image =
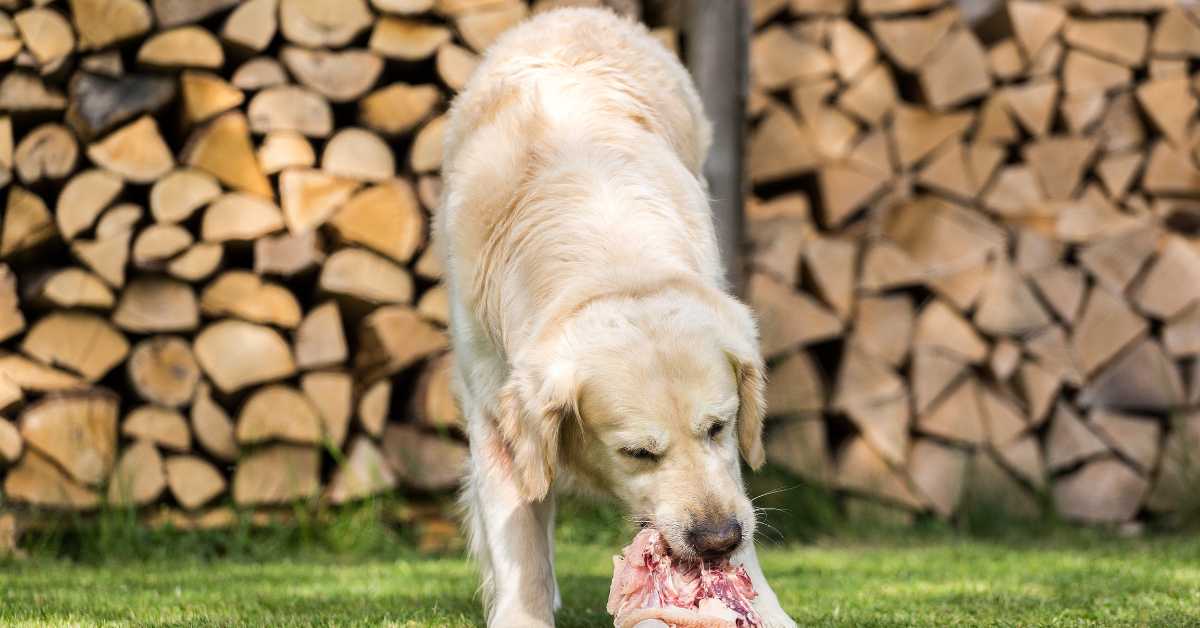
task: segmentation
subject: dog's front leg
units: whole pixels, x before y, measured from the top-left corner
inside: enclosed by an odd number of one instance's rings
[[[508,454],[496,433],[479,420],[472,423],[471,443],[472,468],[467,487],[468,522],[471,527],[472,546],[481,567],[489,627],[553,627],[556,592],[553,569],[552,533],[554,506],[553,497],[531,503],[524,500],[512,475]]]
[[[742,565],[746,570],[758,595],[754,602],[755,609],[762,618],[764,628],[796,628],[796,624],[782,608],[775,593],[766,580],[758,560],[756,548],[751,542],[733,561]]]

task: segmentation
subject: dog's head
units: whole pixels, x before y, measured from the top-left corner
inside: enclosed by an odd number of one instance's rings
[[[755,514],[742,486],[738,451],[753,469],[763,462],[762,430],[764,375],[753,318],[746,307],[727,295],[670,291],[646,297],[609,299],[587,306],[532,355],[522,356],[501,396],[498,426],[512,453],[514,470],[528,500],[544,498],[561,464],[568,464],[575,477],[623,502],[640,524],[658,527],[676,554],[685,557],[726,555],[753,537]]]

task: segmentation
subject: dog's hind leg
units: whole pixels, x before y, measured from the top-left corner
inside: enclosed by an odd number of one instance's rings
[[[511,461],[506,447],[485,417],[473,417],[469,422],[472,463],[464,498],[467,504],[472,548],[478,559],[482,574],[488,627],[552,628],[556,594],[551,538],[546,530],[553,525],[553,498],[531,503],[524,499],[511,472]]]

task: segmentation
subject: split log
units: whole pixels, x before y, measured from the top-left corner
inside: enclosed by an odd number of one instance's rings
[[[172,456],[165,461],[165,470],[167,484],[178,503],[186,509],[193,510],[203,506],[226,491],[226,482],[221,473],[209,463],[198,457],[192,456]]]
[[[932,347],[950,351],[971,363],[980,363],[986,359],[988,351],[988,345],[978,334],[971,325],[950,307],[941,301],[934,301],[925,306],[917,319],[913,343],[914,347]]]
[[[106,52],[100,52],[91,54],[84,57],[80,61],[80,69],[85,70],[87,72],[111,78],[119,78],[125,74],[123,61],[119,53],[115,50],[111,50]]]
[[[1008,15],[1016,38],[1027,58],[1033,59],[1062,29],[1067,19],[1067,13],[1061,6],[1028,0],[1010,0],[1007,4]]]
[[[184,168],[173,171],[156,181],[150,191],[150,211],[158,223],[177,223],[185,221],[200,208],[217,199],[221,194],[221,189],[215,178],[205,172],[193,169]]]
[[[395,174],[395,164],[391,149],[381,138],[369,131],[358,128],[347,128],[340,131],[328,142],[322,155],[321,164],[323,170],[334,175],[360,181],[377,182],[393,178]]]
[[[918,429],[923,432],[953,441],[974,445],[982,444],[986,437],[983,417],[980,411],[978,381],[972,376],[968,376],[958,384],[939,402],[934,404],[928,411],[917,418]]]
[[[307,169],[316,165],[316,155],[311,145],[303,135],[292,131],[278,131],[267,134],[258,149],[256,155],[263,172],[268,175],[275,174],[289,168]]]
[[[151,277],[142,277],[130,282],[122,292],[113,316],[113,321],[124,330],[139,333],[177,332],[194,330],[199,325],[199,313],[194,292],[189,285],[171,279]]]
[[[360,184],[354,180],[336,176],[323,170],[309,169],[287,169],[281,173],[279,181],[281,204],[288,229],[294,234],[302,234],[322,226],[353,194]]]
[[[348,356],[348,348],[338,307],[335,301],[328,301],[310,310],[295,332],[295,353],[297,365],[302,371],[345,363]]]
[[[392,136],[406,133],[428,118],[442,97],[434,85],[411,85],[404,83],[393,83],[366,96],[359,104],[359,119],[361,124],[382,134]]]
[[[1125,414],[1103,409],[1093,409],[1088,416],[1088,422],[1092,425],[1099,436],[1106,441],[1113,449],[1132,461],[1141,472],[1148,473],[1153,470],[1158,461],[1162,429],[1155,418],[1149,416]]]
[[[1012,377],[1020,363],[1021,356],[1019,346],[1012,341],[1002,340],[994,345],[988,363],[989,369],[998,380],[1005,381]]]
[[[1165,320],[1175,317],[1200,298],[1200,255],[1190,242],[1177,237],[1169,237],[1159,254],[1143,277],[1133,296],[1134,303],[1143,311],[1154,317]]]
[[[13,424],[4,419],[0,419],[0,460],[6,464],[16,463],[20,459],[23,448],[23,442],[19,432]]]
[[[807,295],[793,292],[787,287],[760,273],[755,273],[750,279],[748,293],[750,301],[760,317],[760,345],[765,356],[777,356],[793,348],[835,337],[841,333],[843,326],[841,321],[833,314]]]
[[[17,465],[8,471],[4,481],[4,492],[7,500],[37,506],[76,510],[90,510],[99,506],[99,497],[94,491],[75,482],[51,462],[35,451],[30,451],[25,454]]]
[[[252,98],[248,107],[248,116],[251,129],[256,133],[268,133],[274,131],[295,131],[309,137],[323,138],[329,136],[333,128],[333,114],[328,101],[318,94],[298,86],[287,85],[270,87],[261,91]]]
[[[1159,140],[1151,150],[1142,180],[1142,188],[1152,194],[1193,196],[1200,195],[1200,171],[1191,161],[1186,151],[1177,150],[1164,141]]]
[[[151,405],[147,405],[136,408],[126,416],[121,425],[121,434],[129,438],[148,442],[181,452],[188,452],[191,447],[191,437],[186,420],[177,410]]]
[[[289,347],[282,337],[270,328],[242,321],[229,319],[216,322],[206,327],[195,339],[193,349],[197,360],[204,371],[223,393],[231,393],[246,387],[288,377],[295,373],[296,369]]]
[[[827,227],[834,228],[840,227],[859,210],[875,198],[885,187],[889,178],[876,172],[864,172],[840,165],[832,165],[821,169],[819,179],[821,192],[824,222]]]
[[[1131,67],[1140,67],[1145,61],[1149,39],[1149,28],[1144,21],[1137,19],[1108,18],[1092,20],[1071,19],[1063,31],[1063,39],[1069,45]]]
[[[921,439],[913,444],[908,471],[914,485],[929,501],[936,513],[945,518],[951,518],[956,511],[963,494],[963,488],[968,460],[967,454],[960,450],[944,446],[928,439]]]
[[[435,118],[426,123],[417,133],[410,150],[410,165],[415,173],[433,172],[441,167],[443,144],[443,140],[447,117],[443,115]]]
[[[394,424],[387,427],[383,441],[383,453],[401,484],[419,490],[432,492],[448,490],[458,486],[468,456],[467,447],[455,441],[425,433],[412,425]]]
[[[22,411],[19,423],[21,434],[26,444],[54,461],[76,480],[85,484],[95,486],[107,480],[116,459],[118,401],[115,395],[94,389],[86,392],[76,392],[47,397]]]
[[[0,108],[13,113],[30,112],[61,111],[67,107],[67,97],[60,91],[45,84],[37,76],[18,71],[10,71],[0,81]]]
[[[242,90],[255,91],[274,86],[286,84],[288,79],[282,65],[272,57],[256,57],[245,62],[235,71],[231,79],[232,84]],[[250,4],[259,0],[251,0]]]
[[[435,60],[435,67],[439,77],[445,85],[453,91],[461,91],[480,62],[479,57],[470,51],[451,42],[446,42],[438,47]]]
[[[1086,280],[1082,272],[1078,268],[1063,266],[1055,266],[1038,271],[1030,278],[1042,297],[1051,307],[1061,320],[1069,324],[1074,323],[1082,305],[1086,287]]]
[[[1151,44],[1151,51],[1155,56],[1176,57],[1191,57],[1200,54],[1200,28],[1183,7],[1176,6],[1172,3],[1164,3],[1170,7],[1159,20],[1153,34]]]
[[[235,439],[233,422],[223,408],[212,399],[210,387],[207,383],[199,383],[190,410],[190,419],[192,430],[199,444],[211,455],[223,461],[232,461],[238,458],[239,448]]]
[[[302,235],[283,234],[273,237],[269,236],[256,239],[254,247],[255,272],[261,274],[273,274],[288,277],[304,273],[315,268],[324,262],[325,254],[318,233],[311,231]]]
[[[355,195],[330,219],[329,224],[342,240],[361,245],[383,254],[398,263],[407,263],[424,243],[426,230],[425,219],[410,185],[405,180],[395,180],[384,184],[371,187]]]
[[[1087,138],[1063,137],[1051,137],[1025,145],[1024,158],[1036,175],[1046,198],[1052,201],[1064,201],[1074,197],[1074,193],[1097,148],[1097,141]]]
[[[776,108],[770,111],[751,136],[747,150],[747,166],[752,183],[756,185],[782,180],[807,173],[817,166],[817,156],[812,147],[811,131],[799,124],[792,114],[781,108]]]
[[[1139,316],[1122,300],[1101,287],[1092,287],[1079,320],[1072,334],[1071,345],[1075,360],[1087,375],[1092,374],[1124,348],[1145,334],[1148,327],[1146,321]]]
[[[318,450],[311,447],[279,444],[258,450],[241,459],[236,468],[233,480],[233,497],[236,504],[243,506],[283,503],[316,496],[319,491],[320,458]]]
[[[1051,320],[1028,284],[1006,260],[1001,260],[992,264],[989,280],[981,295],[973,320],[977,328],[992,335],[1022,336],[1050,324]]]
[[[1003,99],[1019,122],[1028,132],[1036,137],[1044,136],[1049,130],[1059,93],[1058,83],[1052,80],[1039,80],[1004,88]]]
[[[303,444],[315,444],[321,441],[321,422],[317,410],[303,393],[291,387],[282,385],[270,385],[254,392],[243,407],[237,421],[236,434],[237,441],[243,445],[277,440]]]
[[[182,113],[184,125],[193,125],[205,121],[242,104],[244,97],[243,92],[216,75],[204,72],[186,71],[181,76]]]
[[[525,2],[512,2],[455,15],[455,25],[461,38],[474,50],[481,53],[504,32],[524,19],[529,12]]]
[[[376,381],[368,386],[360,398],[358,404],[358,413],[359,423],[366,433],[378,439],[381,435],[387,420],[391,403],[392,387],[390,379],[384,378]]]
[[[383,69],[384,63],[379,56],[367,50],[345,50],[336,52],[320,50],[310,50],[293,46],[284,46],[281,55],[282,61],[297,81],[319,93],[335,103],[357,100],[375,84]]]
[[[193,239],[189,231],[177,225],[167,224],[156,224],[143,229],[134,241],[132,252],[132,259],[135,264],[144,268],[152,268],[161,266],[163,262],[180,253],[193,244]]]
[[[312,47],[340,47],[345,46],[372,23],[373,17],[364,0],[280,0],[279,21],[283,37],[294,44]]]
[[[246,117],[239,112],[231,112],[220,116],[192,136],[183,151],[181,161],[211,174],[228,187],[272,199],[274,194],[270,183],[259,167],[249,135]]]
[[[331,503],[338,504],[367,497],[393,489],[396,485],[396,477],[384,456],[369,438],[359,435],[352,444],[346,460],[333,475],[326,490],[325,496]]]
[[[15,276],[7,265],[0,264],[0,342],[21,333],[25,328],[26,323],[24,315],[20,308],[20,302],[17,289],[17,280]]]
[[[73,255],[111,286],[117,288],[123,287],[125,283],[125,267],[129,253],[129,247],[132,237],[132,233],[126,232],[110,236],[94,241],[77,240],[72,244],[71,249]]]
[[[988,50],[988,60],[991,73],[1001,80],[1016,80],[1024,72],[1026,64],[1022,51],[1015,40],[1011,38],[1006,38],[994,44]]]
[[[223,259],[224,249],[222,245],[218,243],[200,242],[193,245],[168,262],[165,268],[168,274],[175,278],[190,282],[202,281],[212,275],[220,265]]]
[[[128,235],[132,236],[132,232],[136,225],[141,222],[144,213],[141,207],[132,203],[120,203],[105,211],[97,223],[94,232],[97,239],[103,240],[122,235]]]
[[[444,327],[448,327],[450,322],[450,311],[449,296],[444,285],[437,285],[424,292],[417,303],[417,310],[423,317]]]
[[[1145,339],[1119,356],[1081,391],[1077,402],[1084,407],[1095,406],[1138,411],[1164,412],[1179,408],[1185,401],[1184,386],[1180,371],[1156,340]]]
[[[424,320],[412,309],[401,306],[384,306],[374,311],[363,320],[359,333],[359,349],[355,357],[357,369],[372,374],[394,374],[429,356],[444,350],[448,347],[448,339],[443,332]]]
[[[1130,69],[1118,64],[1106,61],[1078,50],[1071,50],[1067,55],[1063,68],[1064,89],[1069,94],[1075,94],[1098,91],[1107,92],[1129,85],[1132,80],[1132,73]]]
[[[905,508],[916,510],[925,506],[925,500],[912,489],[907,478],[892,468],[861,438],[856,438],[843,447],[839,455],[835,480],[841,488],[877,497]]]
[[[49,314],[38,321],[25,336],[21,346],[23,352],[51,366],[59,365],[78,373],[91,382],[97,381],[124,360],[129,351],[129,344],[125,337],[104,319],[93,314],[80,312],[61,311]]]
[[[288,289],[279,285],[265,282],[256,274],[245,271],[227,271],[207,286],[201,294],[200,305],[202,312],[209,317],[231,316],[255,323],[267,324],[287,328],[295,328],[300,324],[301,314],[300,304]]]
[[[164,69],[191,68],[218,69],[224,64],[224,53],[218,40],[208,31],[200,27],[187,26],[158,33],[146,40],[138,50],[137,61],[141,64]]]
[[[67,108],[66,121],[82,139],[89,141],[108,132],[123,123],[145,114],[154,114],[162,109],[176,97],[176,82],[165,77],[147,74],[127,75],[114,78],[85,73],[79,73],[73,77],[69,85],[70,104]]]
[[[329,257],[321,269],[318,286],[325,293],[348,297],[369,304],[398,304],[411,302],[413,294],[413,285],[411,277],[405,269],[380,256],[363,249],[348,248],[341,250]]]
[[[339,371],[319,371],[307,373],[301,378],[301,388],[317,410],[323,426],[323,432],[328,443],[340,449],[344,444],[353,410],[353,378],[347,373]]]
[[[944,110],[986,93],[992,86],[986,53],[976,37],[969,29],[958,29],[949,35],[946,42],[934,54],[931,59],[922,65],[919,80],[927,102],[936,109]]]
[[[432,56],[439,47],[451,40],[451,32],[443,26],[404,18],[385,16],[375,22],[368,44],[370,49],[388,58],[409,62],[425,60]]]
[[[38,7],[18,12],[12,18],[25,46],[33,55],[39,65],[50,66],[60,62],[74,51],[76,42],[74,32],[66,19],[58,12],[48,8]]]
[[[156,122],[149,115],[144,117],[114,132],[101,141],[90,145],[87,150],[87,155],[93,162],[130,181],[137,183],[150,183],[164,175],[174,167],[174,160],[160,133]]]
[[[1018,369],[1017,384],[1025,399],[1029,418],[1032,424],[1039,425],[1046,417],[1058,394],[1061,383],[1061,378],[1057,373],[1048,369],[1033,361],[1027,361]]]
[[[121,192],[124,186],[123,181],[118,177],[104,170],[98,169],[91,169],[74,176],[61,191],[55,210],[55,217],[60,235],[68,242],[92,226],[98,216]]]
[[[193,397],[200,380],[199,367],[187,342],[182,338],[175,336],[156,336],[139,342],[132,352],[128,364],[128,371],[130,382],[141,398],[159,405],[176,408],[186,405]]]
[[[282,212],[271,202],[260,197],[242,193],[227,193],[211,204],[205,211],[201,227],[202,239],[209,242],[252,241],[285,228]]]
[[[149,31],[153,23],[149,9],[143,0],[73,0],[70,4],[72,20],[79,37],[79,50],[97,50],[106,48],[114,44],[138,37]]]
[[[56,233],[55,225],[48,209],[43,200],[36,194],[14,185],[9,190],[5,215],[0,233],[0,259],[34,248],[50,240]]]
[[[1108,452],[1108,447],[1075,413],[1066,403],[1059,402],[1046,437],[1047,455],[1047,463],[1051,470],[1064,468]]]
[[[914,314],[911,300],[902,294],[894,296],[864,297],[858,302],[852,341],[867,352],[880,358],[892,366],[899,366],[907,354],[911,343],[914,326]]]
[[[983,421],[988,442],[995,448],[1002,448],[1020,437],[1025,433],[1029,426],[1028,422],[1014,401],[989,386],[981,386],[979,390],[980,410]]]
[[[938,48],[953,27],[959,24],[961,18],[958,9],[952,7],[935,12],[926,16],[910,17],[871,21],[871,30],[882,48],[900,68],[909,72],[917,72],[934,50]]]
[[[78,308],[111,309],[116,301],[113,293],[98,276],[79,268],[65,268],[40,278],[27,292],[32,302],[63,309]],[[0,296],[0,310],[8,309],[4,297]],[[0,322],[0,336],[4,335],[3,330],[12,326]],[[16,311],[15,296],[11,308]],[[0,277],[0,285],[5,281]],[[8,315],[0,315],[2,319]]]
[[[1117,460],[1109,458],[1091,463],[1072,475],[1060,479],[1055,483],[1053,496],[1056,510],[1069,519],[1093,523],[1116,523],[1131,520],[1149,489],[1148,481]]]
[[[962,376],[967,370],[967,364],[961,356],[935,348],[914,349],[910,372],[910,385],[914,398],[916,411],[922,414],[934,405],[948,391],[959,382]]]
[[[882,406],[893,400],[905,396],[904,383],[894,371],[881,361],[852,346],[847,346],[844,351],[837,378],[837,388],[831,403],[834,408],[844,410],[869,408]]]
[[[809,81],[831,75],[835,70],[833,58],[824,49],[801,40],[781,26],[771,26],[764,30],[753,38],[750,48],[750,71],[754,81],[759,85],[770,90],[778,89],[796,83]]]
[[[969,112],[961,112],[942,114],[909,106],[901,105],[896,108],[892,131],[900,167],[910,167],[934,151],[945,142],[961,135],[971,126],[974,115]]]
[[[17,385],[22,391],[33,392],[50,392],[76,390],[86,387],[85,383],[77,377],[66,372],[33,361],[16,354],[0,353],[0,374],[10,383]]]
[[[237,4],[239,0],[153,0],[154,11],[159,24],[165,27],[171,27],[200,21],[216,13],[229,9]]]
[[[1200,354],[1200,308],[1193,307],[1177,317],[1167,322],[1162,331],[1162,337],[1164,346],[1168,353],[1174,357],[1190,356]]]
[[[262,52],[269,46],[278,28],[278,0],[247,0],[230,13],[221,30],[221,38],[230,43],[255,52]]]
[[[22,182],[29,186],[45,179],[55,180],[67,177],[75,168],[79,151],[73,135],[64,125],[48,123],[39,126],[28,133],[17,146],[13,159],[16,171]]]
[[[421,424],[429,427],[441,429],[459,427],[464,427],[464,421],[451,387],[452,372],[454,368],[452,354],[447,353],[427,362],[418,379],[412,396],[411,409],[414,418]],[[783,394],[790,395],[794,392],[800,396],[806,393],[798,391],[809,379],[790,377],[790,371],[785,373],[783,368],[772,370],[773,378],[793,384],[794,388],[789,387]],[[786,405],[778,396],[772,397],[769,390],[768,395],[768,407],[777,412]],[[809,394],[823,395],[819,378],[815,378],[815,391],[810,387],[806,390]]]
[[[1042,517],[1042,507],[1033,494],[1014,478],[1010,472],[999,464],[991,452],[979,451],[972,457],[966,472],[966,485],[963,490],[964,502],[963,509],[967,512],[1002,513],[1017,520],[1040,521]]]

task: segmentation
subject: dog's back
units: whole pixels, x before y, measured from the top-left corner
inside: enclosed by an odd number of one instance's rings
[[[545,13],[505,34],[489,52],[451,109],[444,170],[446,190],[437,226],[441,243],[446,249],[454,299],[500,348],[537,329],[545,317],[599,294],[681,274],[719,285],[721,273],[701,172],[711,133],[688,74],[673,54],[647,33],[644,27],[603,10],[567,9]]]

